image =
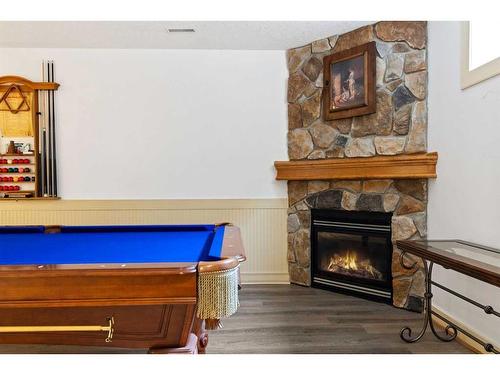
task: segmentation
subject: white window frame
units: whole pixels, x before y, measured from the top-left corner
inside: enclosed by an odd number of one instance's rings
[[[470,52],[469,38],[470,32],[470,27],[469,22],[462,22],[461,33],[461,88],[465,89],[478,83],[500,74],[500,57],[482,65],[472,70],[469,70]]]

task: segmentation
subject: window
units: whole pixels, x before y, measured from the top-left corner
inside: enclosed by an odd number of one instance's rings
[[[461,84],[462,90],[494,76],[500,74],[500,43],[496,40],[496,36],[500,34],[500,26],[490,21],[483,20],[480,22],[463,22],[462,29],[462,50],[461,73]]]

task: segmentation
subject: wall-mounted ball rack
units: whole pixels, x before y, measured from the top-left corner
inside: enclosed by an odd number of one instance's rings
[[[42,82],[34,82],[20,76],[6,76],[0,77],[0,199],[56,199],[58,195],[57,188],[56,148],[55,139],[56,130],[55,107],[55,92],[60,85],[54,82],[54,65],[52,61],[43,61],[42,66]]]

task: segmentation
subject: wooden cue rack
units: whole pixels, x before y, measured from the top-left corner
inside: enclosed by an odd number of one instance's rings
[[[47,116],[45,107],[41,106],[40,99],[48,96],[59,88],[59,84],[54,82],[35,82],[19,76],[1,76],[0,81],[0,178],[0,187],[0,200],[15,199],[57,199],[57,196],[44,194],[41,187],[41,182],[40,133],[40,121],[45,121],[43,116]],[[16,144],[30,145],[30,150],[23,153],[11,147]],[[29,172],[4,172],[10,169],[29,168]],[[29,177],[31,181],[19,181],[20,177]],[[12,181],[5,181],[5,177],[12,177]],[[10,189],[14,186],[15,190],[4,190]],[[24,142],[16,141],[21,138]],[[19,161],[14,165],[14,160]]]

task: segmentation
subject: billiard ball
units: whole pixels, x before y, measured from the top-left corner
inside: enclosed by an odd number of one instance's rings
[[[29,173],[30,172],[30,168],[24,168],[24,173]]]
[[[14,173],[18,173],[19,172],[19,168],[12,168],[14,169]]]
[[[35,176],[31,177],[31,181],[34,182],[35,182],[35,177],[33,177]]]

